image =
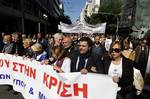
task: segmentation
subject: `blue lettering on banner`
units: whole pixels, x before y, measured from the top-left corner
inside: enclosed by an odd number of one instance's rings
[[[32,86],[29,91],[29,93],[33,95],[34,94]]]
[[[11,79],[10,74],[0,74],[0,79]]]
[[[44,94],[40,92],[39,93],[38,99],[47,99],[45,95],[44,97]]]
[[[13,84],[18,85],[25,88],[26,86],[26,85],[23,81],[16,79],[14,79],[13,82]]]

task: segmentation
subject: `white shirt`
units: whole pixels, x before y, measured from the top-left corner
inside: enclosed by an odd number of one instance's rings
[[[65,58],[63,62],[61,67],[62,71],[65,71],[63,72],[67,73],[71,72],[71,62],[70,58],[66,57]],[[56,65],[56,62],[53,64]]]
[[[105,47],[106,51],[109,51],[112,41],[112,39],[107,39],[106,37],[105,43]]]
[[[109,68],[108,75],[112,76],[116,76],[121,77],[122,75],[122,57],[121,60],[120,64],[116,64],[118,65],[112,63],[112,61]]]

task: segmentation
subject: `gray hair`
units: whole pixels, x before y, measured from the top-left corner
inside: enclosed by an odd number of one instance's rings
[[[54,39],[57,38],[62,38],[63,36],[63,34],[59,33],[57,33],[53,35]]]

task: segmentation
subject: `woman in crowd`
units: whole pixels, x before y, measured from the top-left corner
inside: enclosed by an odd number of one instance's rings
[[[59,73],[61,73],[65,72],[66,73],[71,71],[70,67],[71,68],[70,66],[71,62],[70,58],[66,57],[66,53],[64,47],[60,46],[55,46],[53,47],[52,48],[52,57],[49,58],[49,60],[46,60],[42,63],[47,64],[51,64],[52,65],[54,70],[55,70]]]
[[[133,67],[134,63],[130,60],[122,56],[124,55],[120,54],[122,53],[122,47],[123,49],[121,42],[117,41],[114,41],[111,46],[110,49],[110,56],[106,56],[103,58],[104,68],[104,73],[109,75],[112,76],[113,81],[118,84],[119,88],[120,88],[117,94],[117,99],[134,99],[134,95],[135,89],[133,85]]]
[[[126,37],[123,41],[123,49],[122,53],[126,58],[130,58],[130,56],[133,50],[132,44],[130,40],[129,41],[129,37]]]
[[[42,44],[38,43],[36,43],[32,45],[31,48],[31,49],[33,52],[32,58],[38,61],[40,61],[40,62],[45,60],[49,58],[48,57],[47,52],[43,50],[43,48]]]
[[[31,39],[29,38],[25,38],[23,42],[24,52],[23,51],[23,56],[30,58],[31,58],[33,53],[32,52],[31,47],[33,43]]]

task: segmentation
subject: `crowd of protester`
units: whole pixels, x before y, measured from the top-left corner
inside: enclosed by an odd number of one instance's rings
[[[48,64],[53,67],[54,70],[59,73],[66,72],[80,72],[83,74],[87,74],[88,72],[104,74],[111,76],[112,76],[113,81],[118,84],[119,87],[117,95],[117,99],[137,99],[136,90],[136,89],[133,83],[134,79],[133,67],[139,69],[144,79],[148,60],[149,56],[149,51],[148,40],[147,38],[139,39],[134,39],[130,37],[122,38],[117,36],[105,35],[107,36],[97,34],[93,35],[79,34],[67,34],[57,33],[53,35],[52,34],[48,34],[44,35],[43,33],[39,33],[31,35],[21,34],[20,34],[16,32],[11,34],[1,33],[0,38],[0,52],[15,55],[26,57],[37,60],[38,61],[42,63],[40,64]],[[139,96],[143,99],[142,96],[142,92]]]

